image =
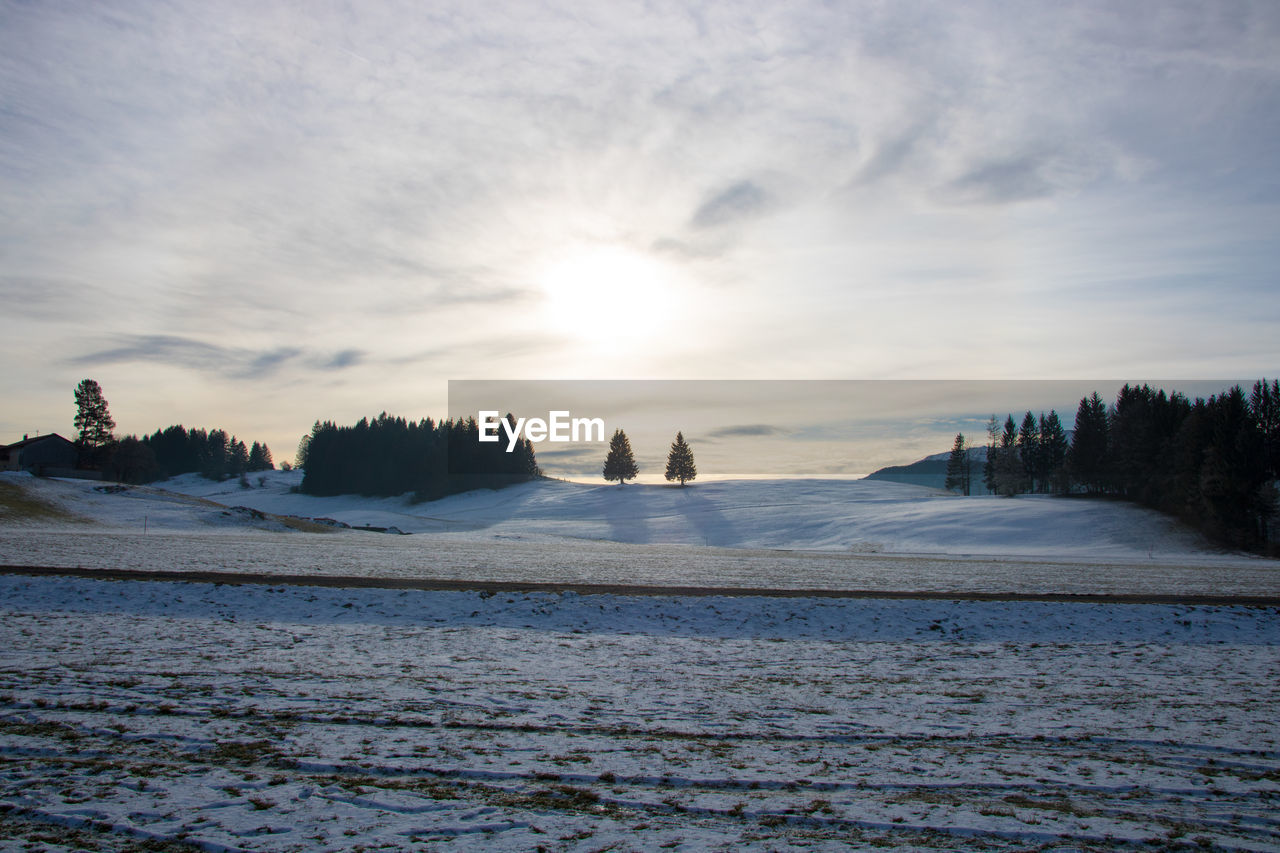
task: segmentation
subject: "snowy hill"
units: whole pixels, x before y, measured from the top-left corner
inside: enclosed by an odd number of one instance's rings
[[[482,490],[415,505],[406,498],[314,497],[296,493],[300,472],[276,472],[250,478],[250,489],[233,480],[215,483],[191,474],[149,487],[110,487],[82,481],[40,480],[24,475],[0,475],[0,482],[19,486],[30,497],[57,508],[64,515],[24,520],[0,507],[0,528],[88,524],[118,530],[210,531],[222,528],[315,529],[292,519],[330,519],[354,527],[396,528],[400,531],[476,541],[524,539],[534,541],[597,540],[623,543],[900,554],[1028,556],[1069,560],[1116,560],[1221,557],[1200,536],[1164,516],[1135,506],[1110,501],[1024,496],[1013,499],[953,496],[930,488],[873,480],[736,480],[693,484],[687,487],[630,484],[622,487],[541,480],[497,491]]]

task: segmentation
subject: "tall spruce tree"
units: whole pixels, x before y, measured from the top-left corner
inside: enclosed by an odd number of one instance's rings
[[[243,476],[248,472],[250,455],[245,443],[232,436],[228,445],[227,456],[227,467],[228,473],[234,476]]]
[[[1022,468],[1022,474],[1019,492],[1036,492],[1039,483],[1041,467],[1040,460],[1040,438],[1037,420],[1031,411],[1027,411],[1019,428],[1017,440],[1019,458]]]
[[[1273,479],[1280,479],[1280,380],[1272,380],[1269,385],[1265,378],[1255,382],[1249,398],[1249,409],[1262,439],[1264,469],[1267,476]]]
[[[983,482],[987,492],[992,494],[997,493],[996,466],[998,455],[998,443],[999,429],[996,416],[992,413],[986,427],[987,437],[987,452],[983,467]]]
[[[1042,475],[1049,491],[1058,494],[1065,492],[1067,487],[1064,468],[1068,446],[1066,434],[1056,410],[1051,410],[1047,417],[1043,416],[1040,425],[1040,440]]]
[[[217,481],[226,479],[228,472],[229,438],[225,431],[218,429],[209,431],[202,453],[202,466],[201,473],[205,478]]]
[[[114,440],[113,431],[116,425],[109,412],[108,405],[99,383],[92,379],[86,378],[79,383],[74,392],[77,411],[73,424],[79,432],[76,442],[80,449],[83,463],[98,467],[103,461],[101,451],[110,446]]]
[[[625,485],[625,479],[634,479],[639,473],[629,441],[624,431],[617,428],[610,441],[610,445],[603,468],[603,478],[607,481],[618,481],[620,485]]]
[[[945,487],[949,490],[960,490],[964,496],[969,496],[971,492],[971,467],[969,451],[963,434],[958,432],[947,463]]]
[[[667,481],[678,480],[682,488],[687,482],[696,479],[697,472],[691,449],[684,439],[682,433],[678,431],[676,438],[671,446],[664,476]]]
[[[1009,498],[1019,493],[1023,475],[1022,463],[1018,453],[1017,441],[1018,431],[1011,415],[1008,415],[996,451],[997,455],[994,467],[996,493]]]
[[[274,470],[274,465],[271,453],[267,445],[254,441],[250,449],[248,464],[248,470],[253,471]]]
[[[1067,456],[1067,465],[1071,480],[1090,493],[1100,493],[1105,490],[1108,479],[1109,435],[1109,421],[1106,405],[1095,390],[1091,396],[1080,400],[1076,415],[1073,438]]]

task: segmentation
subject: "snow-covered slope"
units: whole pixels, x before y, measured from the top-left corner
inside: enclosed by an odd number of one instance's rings
[[[278,521],[225,512],[226,507],[246,507],[275,515],[332,519],[354,526],[394,527],[406,533],[429,533],[472,540],[525,539],[540,541],[587,539],[630,543],[882,553],[1015,556],[1094,560],[1209,557],[1214,551],[1199,535],[1152,511],[1111,501],[1025,496],[1013,499],[956,496],[917,486],[870,480],[736,480],[693,484],[687,487],[628,484],[624,486],[541,481],[497,491],[482,490],[418,505],[405,498],[315,497],[298,494],[299,472],[269,472],[251,477],[249,489],[232,480],[217,484],[193,475],[117,492],[100,484],[3,475],[3,482],[19,485],[30,494],[100,526],[123,529],[207,530],[230,525],[281,528]],[[21,525],[0,508],[0,526]]]

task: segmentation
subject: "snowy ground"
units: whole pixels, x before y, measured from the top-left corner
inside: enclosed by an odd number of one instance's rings
[[[1085,560],[1191,558],[1223,560],[1199,535],[1155,512],[1119,502],[1037,496],[964,498],[919,486],[868,480],[730,480],[689,485],[594,485],[556,481],[534,482],[496,491],[480,490],[417,505],[404,498],[314,497],[292,491],[301,481],[301,473],[272,471],[250,476],[247,489],[234,479],[218,483],[191,474],[151,486],[117,489],[88,481],[42,480],[23,475],[0,474],[0,484],[13,484],[101,526],[133,531],[204,531],[234,527],[244,519],[223,514],[228,507],[248,507],[280,516],[333,519],[355,526],[395,527],[406,533],[429,533],[476,541],[516,538],[558,542],[571,539],[626,543],[874,553],[1023,556]]]
[[[581,850],[1110,849],[1119,845],[1280,851],[1280,611],[1270,607],[438,592],[0,576],[0,850]],[[0,564],[828,589],[1280,595],[1277,562],[1217,552],[1160,517],[1110,502],[952,498],[899,484],[783,481],[700,485],[696,490],[547,483],[426,503],[300,497],[278,473],[254,489],[192,480],[124,491],[0,474]],[[329,532],[228,507],[410,529],[414,536]]]
[[[479,849],[508,850],[797,849],[1101,849],[1125,842],[1256,850],[1280,850],[1280,721],[1280,622],[1274,609],[1170,606],[480,594],[13,578],[0,578],[0,808],[0,838],[27,839],[32,850],[118,849],[130,840],[155,839],[214,850]]]
[[[1280,562],[1218,551],[1166,518],[1123,503],[1086,500],[958,498],[911,486],[873,481],[727,481],[682,489],[657,486],[598,487],[558,482],[535,483],[499,492],[484,491],[415,506],[402,499],[314,498],[289,492],[298,475],[272,471],[263,487],[243,489],[234,481],[219,484],[189,477],[155,487],[102,492],[100,484],[0,476],[0,485],[15,484],[71,517],[9,519],[0,513],[0,563],[123,569],[241,571],[687,586],[939,591],[1280,595]],[[356,525],[394,526],[417,535],[399,536],[350,531],[311,533],[289,528],[274,516],[259,521],[231,506],[246,506],[283,516],[328,517]]]

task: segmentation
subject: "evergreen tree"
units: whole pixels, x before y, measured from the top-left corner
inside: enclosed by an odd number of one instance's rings
[[[1109,434],[1109,422],[1106,406],[1095,391],[1090,397],[1081,399],[1076,414],[1073,439],[1067,455],[1067,466],[1072,482],[1081,486],[1089,493],[1101,493],[1106,487],[1108,478]]]
[[[1066,491],[1065,463],[1068,446],[1068,442],[1065,431],[1055,410],[1051,410],[1046,418],[1042,416],[1039,430],[1040,442],[1041,472],[1048,490],[1060,495]]]
[[[249,471],[249,451],[244,442],[237,439],[233,436],[228,446],[227,461],[228,472],[233,476],[243,476]]]
[[[202,466],[201,473],[205,478],[217,481],[226,479],[228,471],[228,454],[229,446],[227,433],[219,429],[214,429],[208,433],[202,454]]]
[[[295,467],[305,469],[307,466],[311,442],[315,433],[319,430],[321,425],[317,420],[313,425],[312,431],[300,438],[296,451],[295,458]]]
[[[1109,457],[1107,467],[1111,473],[1109,487],[1130,500],[1149,502],[1153,495],[1150,474],[1154,473],[1160,450],[1160,444],[1156,411],[1167,402],[1162,391],[1158,401],[1156,393],[1148,386],[1131,386],[1126,383],[1119,392],[1109,417]]]
[[[255,441],[250,448],[248,460],[248,470],[252,472],[268,470],[274,470],[274,465],[271,453],[267,445]]]
[[[149,446],[134,436],[126,436],[115,445],[109,461],[105,467],[107,473],[119,483],[127,483],[140,484],[150,482],[157,478],[158,468],[156,456]]]
[[[1019,492],[1035,492],[1039,483],[1041,467],[1040,458],[1040,439],[1037,420],[1031,411],[1027,411],[1019,429],[1017,438],[1018,454],[1022,469]]]
[[[957,433],[947,464],[945,487],[949,490],[959,489],[964,496],[969,496],[971,492],[971,465],[969,451],[962,433]]]
[[[1011,415],[1008,415],[996,451],[996,459],[994,466],[996,493],[1003,496],[1010,497],[1019,493],[1023,475],[1023,467],[1018,452],[1017,441],[1018,431]]]
[[[1251,415],[1261,436],[1264,472],[1269,478],[1280,479],[1280,380],[1273,380],[1269,385],[1265,378],[1256,382],[1250,395],[1249,406]]]
[[[998,441],[999,431],[996,416],[992,413],[986,427],[987,437],[987,452],[983,468],[983,482],[987,492],[993,494],[997,492],[996,471],[996,464],[998,457]]]
[[[1274,517],[1280,506],[1280,496],[1272,482],[1275,475],[1274,449],[1280,422],[1280,381],[1260,380],[1248,395],[1237,385],[1217,396],[1190,401],[1179,393],[1127,384],[1119,391],[1115,405],[1109,409],[1096,392],[1080,400],[1070,447],[1055,411],[1039,418],[1033,480],[1062,493],[1078,487],[1093,493],[1110,493],[1178,516],[1224,544],[1280,555]],[[1004,433],[995,439],[994,418],[989,428],[989,479],[1000,494],[1012,494],[1011,483],[1024,483],[1032,423],[1028,415],[1021,431],[1014,431],[1012,419],[1006,420]]]
[[[603,478],[607,481],[618,481],[621,485],[625,485],[625,480],[629,478],[634,479],[639,473],[629,441],[626,435],[621,429],[617,429],[611,439],[609,448],[603,468]]]
[[[684,440],[682,433],[678,431],[676,438],[670,449],[665,474],[666,481],[679,480],[681,487],[696,478],[696,467],[690,447]]]
[[[76,443],[81,453],[81,464],[98,469],[106,460],[104,455],[114,440],[113,433],[115,423],[109,412],[107,402],[98,383],[91,379],[83,379],[73,392],[78,410],[73,423],[79,432]]]

